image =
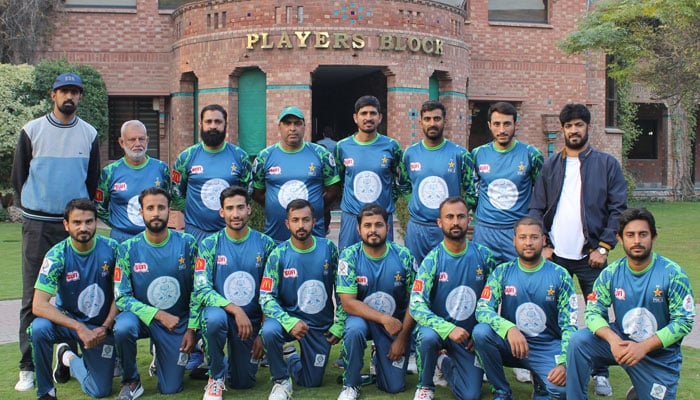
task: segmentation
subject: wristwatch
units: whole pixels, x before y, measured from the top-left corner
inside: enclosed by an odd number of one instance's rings
[[[607,249],[604,247],[598,247],[597,250],[600,254],[606,256],[608,253],[608,249]]]

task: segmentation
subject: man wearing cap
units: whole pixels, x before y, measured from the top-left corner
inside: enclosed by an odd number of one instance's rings
[[[21,357],[20,362],[20,378],[15,387],[19,391],[31,390],[34,386],[34,367],[31,348],[26,330],[34,318],[32,311],[32,301],[35,283],[45,254],[53,246],[68,236],[63,225],[63,208],[73,198],[91,198],[95,192],[100,172],[99,143],[96,129],[75,114],[83,93],[83,84],[80,77],[72,73],[64,73],[57,77],[49,94],[54,104],[52,113],[29,122],[21,130],[16,148],[11,175],[12,184],[16,194],[15,203],[20,205],[23,217],[22,238],[22,276],[23,286],[19,333]]]
[[[322,146],[304,140],[305,122],[303,113],[297,106],[286,106],[277,117],[281,141],[262,150],[258,155],[253,166],[253,199],[265,207],[265,233],[279,243],[290,238],[290,233],[284,222],[286,218],[286,208],[290,201],[297,199],[309,200],[313,208],[315,223],[313,230],[313,236],[325,237],[324,218],[324,207],[329,206],[339,193],[339,179],[333,155]]]

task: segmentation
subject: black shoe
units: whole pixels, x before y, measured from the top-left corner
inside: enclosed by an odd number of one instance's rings
[[[56,400],[56,397],[51,395],[47,393],[43,395],[39,397],[38,396],[38,400]]]
[[[63,360],[63,356],[66,351],[70,351],[70,346],[66,343],[60,343],[56,349],[55,366],[53,370],[53,377],[55,382],[59,384],[63,384],[67,382],[70,378],[70,371],[69,367],[64,365],[62,361]]]

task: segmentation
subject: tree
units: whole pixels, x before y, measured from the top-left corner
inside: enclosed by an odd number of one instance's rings
[[[0,63],[10,63],[14,64],[27,63],[35,63],[41,51],[47,47],[57,23],[57,17],[61,14],[63,0],[0,0]]]
[[[667,102],[671,116],[671,128],[674,183],[673,192],[676,199],[684,199],[694,195],[692,176],[692,154],[698,95],[700,91],[700,0],[603,0],[579,23],[578,30],[570,33],[560,44],[561,49],[571,54],[591,50],[602,52],[610,56],[609,73],[624,89],[634,84],[641,84],[653,94],[654,99]],[[620,94],[623,103],[629,102],[628,91],[623,90]],[[635,140],[633,135],[625,140]],[[629,112],[626,118],[633,118]]]

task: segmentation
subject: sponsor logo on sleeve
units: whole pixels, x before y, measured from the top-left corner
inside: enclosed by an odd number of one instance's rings
[[[181,179],[181,175],[180,172],[173,170],[172,169],[171,176],[172,180],[175,184],[179,184]]]
[[[196,259],[195,266],[195,272],[205,271],[206,263],[204,258],[199,257]]]
[[[272,286],[273,282],[272,278],[268,277],[264,277],[261,281],[260,290],[262,292],[268,292],[268,293],[272,291]]]
[[[412,292],[422,292],[423,290],[423,280],[416,279],[414,282],[412,290]]]
[[[492,296],[492,291],[490,287],[491,286],[485,286],[482,291],[480,298],[484,300],[490,300]]]
[[[115,266],[114,273],[114,282],[116,283],[121,282],[122,276],[122,272],[121,267],[117,266]]]
[[[98,189],[96,189],[95,196],[95,200],[99,202],[103,202],[104,200],[104,193],[102,190]]]

